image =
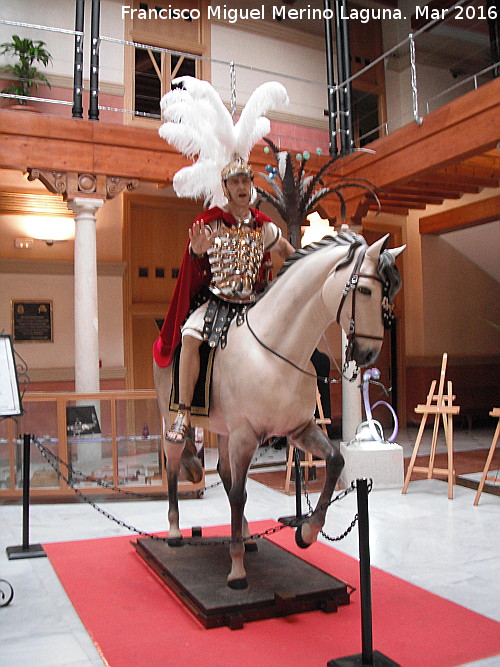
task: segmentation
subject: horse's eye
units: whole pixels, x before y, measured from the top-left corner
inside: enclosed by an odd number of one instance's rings
[[[372,292],[371,289],[361,286],[359,288],[358,286],[358,291],[362,294],[369,296],[371,296]]]

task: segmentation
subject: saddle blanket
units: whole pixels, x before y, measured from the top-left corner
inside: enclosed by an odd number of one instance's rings
[[[191,415],[194,417],[208,417],[210,408],[210,391],[212,376],[213,363],[216,348],[210,348],[206,342],[203,342],[200,347],[200,373],[195,388],[191,408]],[[172,385],[169,408],[173,412],[177,412],[179,403],[179,365],[181,345],[179,345],[174,355],[172,366]]]

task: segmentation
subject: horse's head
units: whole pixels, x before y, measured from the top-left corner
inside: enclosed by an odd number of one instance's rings
[[[341,325],[347,336],[346,362],[354,361],[361,367],[375,362],[379,354],[383,340],[384,327],[389,327],[392,319],[392,301],[401,285],[401,278],[395,263],[396,257],[404,250],[405,246],[395,249],[385,250],[389,234],[368,247],[362,243],[353,257],[354,265],[344,288],[337,312],[337,322]],[[347,265],[345,260],[336,267],[336,271]]]

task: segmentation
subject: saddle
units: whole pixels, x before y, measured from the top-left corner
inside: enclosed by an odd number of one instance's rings
[[[226,346],[228,329],[232,321],[236,318],[237,327],[243,324],[249,304],[235,303],[230,303],[211,294],[206,313],[203,333],[204,339],[200,347],[200,371],[191,403],[191,416],[208,417],[210,408],[210,392],[213,364],[216,350],[218,346],[222,348]],[[178,411],[179,399],[179,362],[182,342],[174,354],[172,365],[172,385],[169,408],[173,412]],[[200,305],[200,301],[196,300],[191,311]]]

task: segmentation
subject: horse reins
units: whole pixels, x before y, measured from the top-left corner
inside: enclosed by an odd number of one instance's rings
[[[346,361],[346,365],[352,361],[352,356],[354,348],[355,338],[362,338],[383,341],[383,337],[356,333],[355,321],[356,293],[357,285],[360,277],[375,280],[383,284],[383,281],[377,276],[360,273],[359,271],[364,260],[367,248],[363,248],[357,257],[356,262],[350,277],[344,288],[337,312],[336,321],[340,326],[340,317],[348,295],[352,290],[351,316],[349,326],[349,331],[347,335],[347,343],[345,357]]]
[[[357,259],[351,275],[344,288],[337,312],[336,321],[340,326],[340,316],[347,297],[350,291],[353,291],[351,315],[345,357],[345,365],[343,370],[340,369],[334,357],[332,357],[335,365],[342,377],[352,382],[357,378],[357,369],[351,378],[346,377],[345,372],[347,366],[352,360],[352,354],[356,337],[377,340],[383,340],[383,337],[360,334],[356,334],[355,327],[355,297],[357,284],[360,277],[376,280],[382,283],[384,282],[376,276],[358,273],[364,260],[366,249],[362,249]],[[289,359],[270,347],[260,339],[252,328],[249,321],[247,311],[245,319],[248,329],[258,343],[268,351],[298,370],[307,375],[325,383],[337,383],[339,380],[317,375],[302,368]]]

